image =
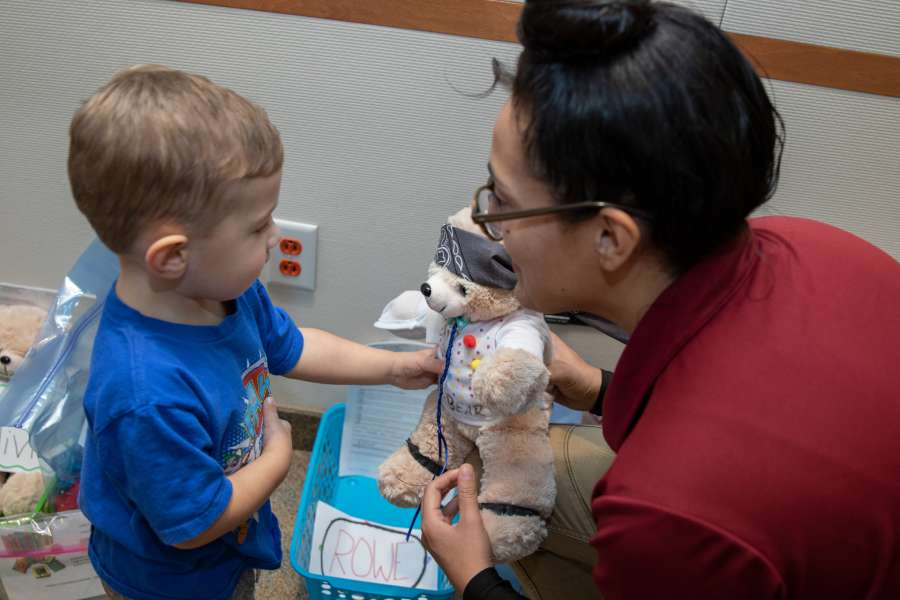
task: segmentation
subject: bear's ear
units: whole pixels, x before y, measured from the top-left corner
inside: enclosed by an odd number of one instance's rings
[[[482,237],[486,237],[480,227],[471,219],[471,206],[467,206],[448,218],[448,224],[454,227]]]

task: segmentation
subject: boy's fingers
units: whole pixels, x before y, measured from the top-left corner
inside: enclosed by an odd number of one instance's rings
[[[273,426],[280,420],[276,405],[271,395],[264,400],[263,407],[263,417],[264,421],[267,425],[271,423]]]
[[[432,350],[419,350],[421,368],[428,373],[432,373],[437,375],[441,374],[444,365],[442,361],[434,357]]]

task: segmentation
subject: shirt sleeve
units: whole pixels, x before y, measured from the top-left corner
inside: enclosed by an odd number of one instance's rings
[[[494,568],[490,567],[480,572],[468,582],[464,591],[463,600],[513,600],[524,599],[525,597],[516,592],[508,581],[504,580]]]
[[[609,385],[612,379],[613,373],[605,369],[601,369],[602,377],[601,386],[596,399],[592,407],[589,412],[597,416],[603,416],[603,402]]]
[[[282,309],[273,305],[266,289],[258,280],[250,291],[255,308],[256,318],[267,359],[270,372],[277,375],[281,375],[291,370],[298,362],[303,350],[303,336],[291,317]]]
[[[526,314],[521,314],[512,318],[498,328],[496,336],[497,348],[512,348],[525,350],[542,360],[548,359],[549,343],[549,331],[541,319],[536,319]]]
[[[593,512],[599,527],[591,543],[597,548],[599,559],[594,570],[594,577],[604,600],[621,600],[639,598],[699,598],[741,600],[784,599],[785,591],[781,577],[772,564],[757,550],[741,539],[725,531],[686,515],[680,515],[660,507],[626,498],[602,496],[593,501]]]
[[[99,457],[117,492],[133,504],[152,529],[165,544],[173,545],[190,540],[206,530],[221,516],[230,500],[233,489],[222,468],[212,456],[213,442],[198,415],[182,408],[152,405],[143,405],[116,418],[96,435]]]

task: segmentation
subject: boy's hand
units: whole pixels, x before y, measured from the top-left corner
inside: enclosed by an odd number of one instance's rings
[[[280,418],[274,401],[270,396],[265,399],[263,408],[264,426],[263,455],[269,456],[287,471],[292,457],[292,443],[291,426],[289,422]]]
[[[264,503],[285,478],[288,472],[292,455],[291,424],[279,418],[273,398],[267,397],[263,405],[264,434],[262,454],[255,460],[227,477],[231,483],[232,491],[231,497],[224,511],[208,529],[191,539],[173,545],[177,548],[187,550],[201,547],[234,530],[245,523]]]
[[[390,377],[390,384],[405,389],[422,389],[436,382],[443,369],[443,362],[434,357],[434,351],[429,348],[414,352],[394,352],[394,360]]]

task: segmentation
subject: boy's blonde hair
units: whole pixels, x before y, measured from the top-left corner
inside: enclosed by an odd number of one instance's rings
[[[116,253],[126,253],[146,225],[174,221],[201,237],[216,225],[228,209],[220,195],[222,184],[235,179],[270,176],[282,170],[283,150],[280,135],[261,107],[201,76],[156,65],[140,65],[119,72],[78,110],[71,123],[68,171],[75,202],[102,241]]]

